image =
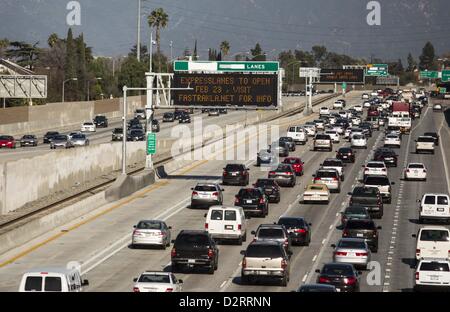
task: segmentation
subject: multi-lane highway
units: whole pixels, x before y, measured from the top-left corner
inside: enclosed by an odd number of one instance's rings
[[[255,166],[255,160],[248,159],[244,161],[200,160],[171,174],[167,177],[125,199],[101,208],[86,216],[33,241],[21,248],[0,256],[0,291],[17,291],[22,273],[33,267],[63,265],[75,260],[81,264],[81,271],[89,278],[90,284],[87,291],[132,291],[133,279],[146,270],[171,270],[170,249],[134,249],[130,247],[132,226],[142,219],[161,219],[171,226],[173,239],[182,229],[204,229],[205,211],[189,209],[191,189],[198,181],[220,182],[222,169],[228,163],[241,162],[250,167],[250,181],[267,176],[267,172]],[[248,225],[249,231],[254,230],[262,223],[274,223],[281,215],[302,216],[312,223],[312,241],[309,247],[293,247],[290,270],[290,282],[287,287],[281,287],[276,283],[270,284],[242,285],[240,278],[242,256],[240,251],[245,249],[251,238],[241,246],[228,244],[220,245],[219,267],[213,276],[198,272],[177,273],[176,277],[184,280],[183,291],[229,291],[272,292],[292,290],[305,283],[315,283],[317,275],[314,271],[332,259],[332,245],[341,237],[340,212],[348,205],[349,194],[362,177],[362,165],[372,158],[374,150],[383,144],[384,131],[375,131],[369,140],[367,149],[357,150],[355,164],[347,164],[340,194],[332,194],[328,205],[299,204],[304,188],[325,158],[334,157],[336,148],[350,144],[343,140],[335,145],[332,152],[313,152],[311,139],[305,146],[299,146],[290,156],[300,156],[305,163],[305,174],[297,179],[297,185],[293,188],[282,188],[281,203],[269,205],[269,215],[265,218],[250,218]],[[411,265],[415,254],[415,240],[410,236],[419,229],[417,200],[426,192],[437,192],[448,193],[448,168],[450,160],[447,156],[450,152],[446,143],[450,138],[450,133],[443,114],[433,112],[430,106],[425,106],[420,119],[414,121],[411,134],[403,137],[401,148],[397,150],[398,156],[398,168],[389,168],[388,173],[390,180],[396,182],[393,186],[392,204],[385,204],[384,217],[375,223],[381,226],[378,252],[372,255],[372,260],[379,262],[381,270],[378,283],[367,282],[368,271],[361,276],[361,291],[375,292],[388,291],[410,291],[413,285],[414,270]],[[442,142],[434,155],[424,154],[413,154],[415,137],[429,131],[440,132]],[[423,162],[428,169],[428,182],[401,181],[403,166],[410,162]],[[284,134],[288,125],[301,124],[317,118],[316,113],[308,117],[300,115],[276,121],[280,126],[280,135]],[[239,187],[225,186],[224,203],[232,205]],[[356,92],[347,97],[348,107],[361,103],[361,94]],[[246,139],[230,148],[248,147]],[[230,112],[226,118],[227,122],[240,112]]]

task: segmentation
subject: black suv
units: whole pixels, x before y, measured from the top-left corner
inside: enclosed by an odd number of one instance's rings
[[[268,204],[269,202],[264,192],[261,188],[242,188],[235,197],[235,206],[239,206],[243,208],[246,215],[257,215],[261,217],[264,217],[268,215]]]
[[[436,146],[439,146],[439,135],[435,132],[425,132],[423,136],[430,136],[434,138],[435,142],[434,142]]]
[[[358,186],[353,189],[354,192],[348,193],[351,197],[349,204],[351,206],[362,206],[366,207],[369,213],[372,218],[382,218],[383,214],[383,208],[384,210],[383,204],[382,195],[377,187],[370,187]]]
[[[174,122],[175,120],[175,114],[171,112],[166,112],[165,114],[164,112],[163,118],[163,122]]]
[[[316,270],[316,273],[320,273],[317,279],[317,284],[326,284],[335,286],[339,291],[344,292],[358,292],[360,287],[359,280],[359,276],[361,272],[356,271],[352,264],[336,263],[328,263],[323,266],[322,270]]]
[[[181,112],[181,114],[180,114],[178,119],[179,121],[179,123],[191,123],[191,119],[189,114],[185,112]]]
[[[254,187],[263,189],[265,193],[268,198],[270,203],[279,203],[281,199],[281,191],[280,187],[276,181],[272,179],[258,179],[255,184],[253,184]]]
[[[249,183],[249,170],[245,165],[239,164],[227,164],[225,168],[223,168],[222,180],[222,184],[224,185],[235,184],[243,186],[247,186]]]
[[[123,138],[123,128],[115,128],[112,133],[112,141],[121,141]]]
[[[60,135],[60,133],[58,132],[52,131],[47,132],[44,136],[43,141],[43,143],[49,144],[50,142],[51,144],[51,140],[55,138],[55,137]]]
[[[214,274],[214,271],[218,269],[219,253],[219,249],[209,233],[207,231],[197,230],[182,230],[178,235],[174,243],[171,255],[172,273],[181,270],[182,266],[191,268],[196,267],[202,267],[207,268],[209,274]]]
[[[154,119],[151,122],[151,128],[152,132],[160,132],[160,125],[158,120]]]
[[[354,163],[355,161],[356,152],[350,147],[340,147],[336,153],[336,158],[342,160],[343,162],[347,162]]]
[[[292,245],[300,245],[309,246],[311,239],[311,230],[310,226],[313,224],[307,222],[304,218],[300,217],[280,217],[277,224],[282,226],[283,224],[286,229],[291,240]]]
[[[127,141],[144,141],[145,139],[145,133],[142,131],[144,130],[136,129],[131,129],[127,135]]]
[[[108,126],[108,118],[107,120],[106,116],[99,115],[95,117],[93,121],[97,128],[107,128]]]
[[[384,161],[387,167],[397,167],[398,156],[392,149],[388,148],[378,148],[375,152],[373,158],[374,161]]]
[[[351,219],[346,222],[342,235],[343,238],[363,238],[367,243],[371,251],[376,253],[378,250],[378,230],[381,229],[381,226],[376,226],[373,220],[355,219]]]

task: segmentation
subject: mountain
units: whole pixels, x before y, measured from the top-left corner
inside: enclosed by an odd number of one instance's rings
[[[417,57],[427,40],[432,42],[438,54],[450,51],[449,21],[449,5],[447,0],[379,0],[381,7],[381,26],[369,26],[365,20],[370,11],[365,8],[369,0],[313,0],[229,0],[225,1],[211,0],[152,0],[142,2],[142,44],[148,43],[149,32],[145,16],[154,8],[161,7],[169,14],[169,26],[161,31],[163,50],[169,55],[169,44],[173,41],[173,53],[175,57],[182,54],[186,46],[192,50],[196,38],[198,42],[198,53],[203,60],[208,56],[208,48],[218,48],[221,41],[226,40],[230,42],[231,49],[229,59],[235,53],[249,51],[258,41],[271,58],[285,49],[309,49],[315,44],[325,45],[329,50],[352,55],[356,57],[392,59],[405,58],[410,51]],[[75,34],[83,32],[87,43],[92,46],[95,54],[109,56],[125,55],[136,41],[136,28],[137,0],[80,0],[81,10],[81,25],[73,27]],[[0,0],[0,38],[6,37],[11,40],[40,41],[40,46],[45,46],[49,35],[54,32],[64,38],[69,27],[66,23],[68,1],[54,0]]]

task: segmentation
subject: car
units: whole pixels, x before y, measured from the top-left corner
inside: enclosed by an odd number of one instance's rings
[[[315,125],[317,130],[324,130],[325,128],[325,120],[323,119],[318,119],[314,120],[314,122]]]
[[[80,131],[83,132],[96,132],[96,125],[92,122],[86,122],[82,124],[81,127]]]
[[[364,135],[364,130],[360,128],[356,127],[350,127],[352,128],[347,128],[345,132],[344,133],[344,139],[345,137],[347,138],[349,142],[351,142],[352,136],[357,134],[360,135]]]
[[[131,245],[134,249],[139,246],[157,246],[165,249],[170,246],[171,240],[171,227],[167,225],[164,221],[156,220],[142,220],[132,227],[134,228],[132,235],[132,240]]]
[[[260,151],[257,154],[257,159],[256,164],[257,166],[261,166],[263,164],[269,164],[276,163],[278,158],[278,155],[275,155],[271,150],[265,149]]]
[[[345,119],[349,118],[349,115],[347,111],[340,111],[338,112],[339,118],[344,119]]]
[[[351,219],[371,219],[371,217],[368,208],[364,206],[360,205],[353,205],[346,207],[346,209],[342,212],[341,213],[341,227],[345,227],[346,222]]]
[[[344,162],[353,163],[355,162],[356,152],[350,147],[340,147],[336,152],[336,158],[341,160]]]
[[[34,135],[23,135],[21,139],[20,140],[20,147],[30,146],[34,146],[34,147],[38,145],[38,140],[36,136]],[[1,144],[0,142],[0,146],[1,148]]]
[[[334,169],[320,169],[316,171],[316,173],[312,175],[314,176],[313,183],[316,184],[325,184],[329,190],[338,193],[340,193],[341,188],[341,184],[340,177],[338,170]]]
[[[197,208],[208,208],[215,205],[223,205],[223,196],[222,192],[224,191],[218,184],[214,183],[197,183],[195,187],[191,188],[192,191],[190,208],[194,209]]]
[[[368,93],[363,93],[361,97],[361,99],[369,99],[370,97]]]
[[[312,203],[317,203],[328,204],[330,199],[330,192],[326,184],[308,184],[305,188],[305,190],[303,194],[303,199],[301,203],[305,204]]]
[[[364,170],[363,173],[363,179],[367,176],[372,175],[387,176],[388,175],[388,171],[386,166],[384,162],[380,161],[370,161],[365,165],[363,165]]]
[[[134,113],[134,118],[139,119],[146,119],[146,113],[145,109],[136,109]]]
[[[135,118],[130,120],[129,121],[127,125],[128,130],[129,129],[134,129],[132,128],[143,130],[143,127],[141,123],[140,119]]]
[[[55,149],[61,147],[66,148],[64,149],[72,148],[74,147],[73,143],[70,141],[67,135],[59,135],[55,137],[51,140],[50,147],[51,149]]]
[[[415,150],[417,154],[425,152],[429,153],[434,154],[435,150],[435,138],[430,136],[420,136],[414,141],[416,142],[416,146]]]
[[[13,136],[5,135],[0,135],[0,148],[6,148],[15,149],[16,147],[16,142]]]
[[[312,122],[307,122],[303,127],[307,133],[308,136],[313,137],[316,135],[317,130],[315,124]]]
[[[59,267],[44,267],[34,268],[26,271],[22,276],[19,287],[19,292],[53,292],[51,293],[60,292],[81,292],[84,290],[83,286],[89,286],[89,281],[82,278],[79,268],[75,267],[68,268],[64,265]]]
[[[372,132],[373,128],[371,123],[369,122],[363,122],[358,126],[363,130],[363,134],[368,138],[372,137]]]
[[[225,185],[235,184],[243,186],[247,186],[249,183],[249,168],[242,164],[228,164],[223,168],[222,179],[222,184]]]
[[[399,135],[395,134],[388,134],[385,136],[384,143],[384,147],[395,147],[400,148],[401,146],[401,139]]]
[[[339,136],[344,134],[345,130],[342,126],[331,126],[330,130],[335,131]]]
[[[333,263],[344,263],[353,264],[355,268],[359,267],[364,269],[368,269],[368,265],[371,260],[371,252],[369,247],[365,240],[361,238],[341,238],[337,244],[333,244],[330,246],[334,248],[333,255]]]
[[[420,228],[416,234],[412,234],[412,237],[416,239],[416,256],[415,254],[416,261],[423,259],[432,258],[437,259],[435,258],[450,260],[450,255],[448,251],[450,250],[450,231],[448,228],[441,226],[426,226]]]
[[[180,120],[180,119],[185,112],[181,110],[176,109],[174,112],[174,116],[175,120]]]
[[[279,164],[278,167],[273,170],[269,171],[268,176],[269,179],[274,179],[281,186],[285,186],[294,187],[296,183],[296,173],[291,164],[286,164],[282,163],[284,164]]]
[[[419,180],[426,181],[427,179],[427,170],[424,164],[422,163],[408,163],[408,164],[404,170],[403,174],[404,180]]]
[[[304,145],[307,143],[308,139],[308,135],[304,128],[300,126],[290,126],[287,131],[287,135],[286,136],[291,138],[294,140],[295,144],[300,144]]]
[[[333,149],[333,145],[332,140],[330,136],[326,134],[316,134],[314,138],[313,149],[315,151],[319,150],[320,149],[326,149],[331,152]]]
[[[442,105],[440,104],[434,104],[433,107],[433,111],[436,112],[442,112]]]
[[[235,196],[235,200],[234,205],[239,206],[243,208],[246,216],[255,216],[264,217],[268,215],[269,206],[269,202],[268,198],[263,189],[258,187],[252,188],[244,188],[240,189],[238,193]]]
[[[371,102],[370,101],[367,101],[363,102],[363,107],[366,108],[370,108],[371,104]]]
[[[288,157],[289,155],[289,145],[286,143],[288,142],[275,142],[270,145],[270,150],[280,157]]]
[[[342,100],[338,100],[334,102],[333,105],[333,109],[342,108],[344,108],[344,102],[343,104]]]
[[[287,231],[292,245],[299,245],[308,246],[311,242],[312,231],[311,228],[312,224],[307,222],[303,217],[295,217],[281,216],[278,220],[277,225],[283,225]]]
[[[342,238],[359,238],[364,239],[367,243],[371,251],[376,253],[378,250],[378,230],[382,230],[381,226],[376,226],[373,220],[367,219],[349,219],[346,223],[343,229]]]
[[[388,177],[386,176],[368,175],[363,179],[364,186],[369,187],[377,187],[379,190],[382,197],[383,201],[389,204],[391,203],[392,197],[391,185],[395,185],[395,182],[390,182]]]
[[[328,134],[331,138],[333,143],[339,143],[340,141],[340,137],[339,133],[335,130],[327,130],[324,132],[327,136]]]
[[[288,146],[289,151],[295,151],[296,149],[296,145],[292,137],[280,137],[279,140],[279,144],[282,143],[283,143]]]
[[[88,146],[90,142],[88,138],[87,138],[85,134],[81,134],[81,133],[79,134],[74,134],[70,139],[70,140],[74,146]]]
[[[216,241],[231,240],[235,241],[239,245],[240,245],[247,240],[247,221],[245,217],[245,213],[242,207],[234,206],[211,206],[208,212],[205,216],[205,229]]]
[[[227,114],[227,108],[219,108],[219,113],[222,114]]]
[[[158,120],[157,119],[153,119],[151,122],[151,131],[155,133],[160,132],[160,125]]]
[[[251,231],[252,235],[254,235],[253,242],[274,242],[272,241],[278,242],[283,245],[286,251],[289,252],[291,245],[291,240],[286,228],[282,225],[278,224],[260,224],[256,231]]]
[[[445,259],[441,259],[424,259],[420,261],[416,268],[415,275],[413,290],[415,291],[430,290],[434,292],[443,291],[449,292],[450,288],[450,261]]]
[[[49,144],[53,138],[59,135],[60,135],[60,133],[55,131],[51,131],[47,132],[44,136],[43,141],[44,144]],[[0,146],[1,148],[1,144]]]
[[[185,112],[181,112],[181,114],[180,114],[178,119],[179,121],[179,123],[191,123],[191,119],[189,114]]]
[[[107,128],[108,126],[108,120],[106,116],[101,115],[97,115],[93,120],[93,122],[97,128]]]
[[[133,292],[181,292],[182,290],[183,280],[179,279],[179,281],[172,272],[145,271],[137,278],[132,279],[135,283],[133,287]]]
[[[398,157],[398,156],[392,149],[388,148],[378,148],[375,152],[373,158],[374,161],[383,161],[386,165],[388,167],[397,167]]]
[[[219,116],[220,114],[219,110],[215,108],[212,108],[208,110],[208,116]]]
[[[207,269],[209,274],[213,274],[218,269],[219,257],[219,250],[214,240],[207,231],[199,230],[181,230],[175,239],[171,253],[171,262],[172,272],[178,272],[184,267],[194,268],[195,267],[202,267]]]
[[[303,284],[305,285],[301,285],[296,292],[314,293],[331,292],[337,292],[336,287],[332,285],[320,284]]]
[[[352,117],[351,120],[352,126],[359,126],[361,123],[362,122],[360,117]]]
[[[322,164],[320,164],[320,165],[322,169],[334,169],[338,171],[340,178],[341,181],[344,181],[344,164],[342,160],[335,158],[326,158]]]
[[[244,285],[250,284],[253,280],[267,278],[274,279],[274,278],[278,279],[283,287],[287,286],[289,282],[290,262],[290,256],[292,253],[284,248],[283,244],[277,241],[262,241],[258,242],[253,242],[249,244],[246,250],[240,251],[243,256],[241,271],[241,284]]]
[[[363,106],[361,105],[356,105],[353,107],[356,112],[361,113],[363,112]]]
[[[317,284],[326,284],[335,286],[338,292],[358,292],[360,287],[359,276],[361,272],[356,271],[352,264],[340,263],[328,263],[323,266],[321,270],[317,269],[315,272],[320,274],[317,279]]]
[[[330,111],[328,107],[321,107],[319,110],[319,114],[321,117],[324,116],[328,116],[330,115]]]
[[[70,132],[68,135],[69,140],[72,140],[72,137],[76,135],[83,134],[81,131],[77,131],[75,132]]]
[[[112,141],[122,141],[123,139],[123,128],[115,128],[112,132]]]
[[[281,190],[277,182],[273,179],[259,179],[252,185],[256,188],[260,188],[263,189],[265,194],[267,197],[269,201],[269,203],[279,203],[281,199]]]
[[[347,194],[351,196],[349,203],[350,206],[364,206],[368,211],[371,217],[378,219],[382,218],[384,210],[383,199],[379,189],[376,187],[355,186],[352,191]]]
[[[427,193],[423,195],[422,200],[419,200],[420,205],[419,214],[419,223],[425,223],[425,221],[432,222],[437,222],[441,221],[449,223],[450,221],[450,213],[449,194]]]
[[[288,157],[284,159],[282,163],[291,165],[294,170],[295,174],[298,176],[302,176],[304,173],[304,162],[298,157]]]
[[[433,137],[435,140],[435,146],[439,146],[439,142],[440,136],[435,132],[426,132],[425,131],[424,136]]]
[[[132,128],[127,134],[127,141],[145,141],[145,135],[144,131],[140,129],[136,129]]]
[[[172,112],[167,112],[163,114],[163,122],[174,122],[175,120],[175,114]]]

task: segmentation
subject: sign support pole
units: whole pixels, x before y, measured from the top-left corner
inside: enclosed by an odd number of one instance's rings
[[[147,145],[152,132],[152,123],[154,110],[153,105],[153,82],[154,76],[151,72],[150,74],[146,76],[147,84],[147,90],[146,113],[146,129],[147,127],[146,139]],[[148,170],[152,170],[153,166],[152,155],[147,152],[146,159],[145,169]]]
[[[123,124],[122,141],[122,174],[126,175],[126,152],[127,132],[126,134],[127,128],[127,124],[126,120],[127,112],[127,89],[128,89],[125,85],[123,88],[123,115],[122,120]]]

